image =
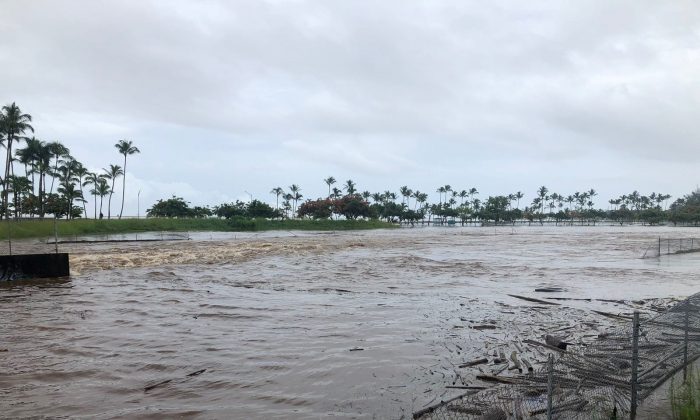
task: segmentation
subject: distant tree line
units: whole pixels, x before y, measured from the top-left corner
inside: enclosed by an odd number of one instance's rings
[[[347,180],[340,188],[335,187],[337,180],[331,176],[323,180],[328,189],[328,196],[320,198],[303,200],[302,190],[296,183],[289,186],[287,191],[281,187],[272,188],[271,194],[275,196],[274,207],[258,200],[222,204],[213,208],[189,208],[176,212],[163,212],[160,207],[171,200],[185,201],[176,197],[166,201],[161,200],[148,212],[149,216],[174,217],[264,218],[271,219],[299,218],[304,219],[379,219],[391,222],[443,224],[447,225],[476,223],[499,224],[512,224],[519,221],[530,224],[595,224],[602,220],[620,223],[639,223],[652,225],[667,222],[678,224],[700,224],[700,193],[694,192],[666,206],[671,195],[653,192],[646,197],[637,191],[609,200],[609,209],[596,209],[593,200],[598,194],[594,189],[565,195],[549,191],[545,186],[538,188],[530,205],[521,209],[520,205],[524,195],[521,191],[505,195],[489,196],[484,200],[478,199],[479,191],[475,188],[457,190],[448,185],[437,188],[438,200],[433,203],[428,202],[428,194],[405,186],[400,187],[398,194],[388,190],[383,192],[359,191],[354,180]]]
[[[111,164],[101,171],[91,172],[80,162],[72,156],[69,149],[59,141],[46,142],[34,137],[35,130],[32,124],[32,116],[23,112],[16,103],[3,106],[0,112],[0,144],[6,151],[4,171],[0,175],[1,198],[0,203],[0,218],[43,217],[47,216],[65,218],[89,217],[85,205],[88,199],[88,194],[93,196],[95,219],[103,217],[103,208],[106,200],[107,219],[111,218],[112,199],[117,179],[122,177],[121,202],[118,218],[122,217],[124,207],[127,157],[141,151],[128,140],[120,140],[114,145],[119,154],[123,155],[123,166]],[[16,174],[15,166],[22,168]]]

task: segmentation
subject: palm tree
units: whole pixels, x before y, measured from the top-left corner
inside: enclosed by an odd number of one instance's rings
[[[55,159],[54,166],[51,174],[52,180],[50,189],[49,194],[53,194],[54,182],[58,175],[58,165],[60,159],[69,155],[69,149],[59,142],[55,141],[47,144],[47,146],[50,152]]]
[[[76,199],[82,199],[82,189],[78,190],[75,189],[75,185],[72,181],[74,180],[62,180],[57,191],[65,196],[68,201],[67,213],[66,214],[67,220],[72,218],[73,201]]]
[[[435,191],[439,193],[439,199],[440,205],[442,202],[442,194],[447,192],[444,186],[441,186]]]
[[[540,212],[544,214],[544,206],[547,199],[547,194],[548,190],[545,186],[541,186],[538,190],[537,192],[540,199]]]
[[[119,218],[120,220],[122,217],[124,205],[125,195],[126,165],[128,155],[132,155],[141,152],[138,148],[133,145],[132,141],[128,141],[123,139],[118,142],[115,146],[118,150],[120,154],[124,155],[123,178],[122,200]]]
[[[100,218],[104,217],[102,211],[103,203],[103,198],[110,194],[110,189],[105,176],[98,176],[98,181],[95,187],[91,192],[95,197],[100,196],[100,206],[99,208]]]
[[[275,194],[276,196],[276,210],[280,211],[279,210],[279,200],[280,196],[284,194],[284,190],[280,187],[274,187],[270,192],[271,194]]]
[[[289,216],[289,212],[291,209],[291,205],[290,200],[291,200],[293,196],[288,193],[283,196],[283,206],[287,219]]]
[[[35,170],[39,177],[38,193],[39,209],[39,216],[43,219],[45,210],[45,203],[46,175],[51,169],[50,162],[51,154],[49,149],[45,142],[40,142],[37,147],[35,158]]]
[[[346,182],[344,185],[344,189],[346,190],[347,194],[352,195],[356,192],[356,186],[355,182],[350,179],[346,181]]]
[[[301,189],[298,185],[294,184],[292,184],[289,188],[291,195],[290,199],[294,202],[293,203],[292,212],[294,216],[296,213],[296,207],[298,200],[302,198],[303,197],[300,193]]]
[[[83,208],[83,211],[86,218],[88,217],[85,205],[86,200],[84,200],[84,193],[82,188],[83,186],[83,179],[88,173],[87,169],[83,165],[78,162],[78,164],[74,171],[75,176],[77,177],[80,196]]]
[[[328,198],[332,197],[331,196],[331,186],[336,183],[336,179],[332,176],[327,177],[329,178],[324,179],[324,182],[328,185],[328,189],[329,193],[328,194]]]
[[[591,201],[590,202],[589,206],[592,210],[593,206],[593,202],[592,201],[594,197],[598,195],[598,194],[594,189],[590,189],[588,192],[589,197]]]
[[[517,207],[515,208],[519,209],[519,202],[524,196],[524,195],[521,191],[517,191],[519,192],[515,193],[515,197],[517,200]]]
[[[108,219],[112,218],[111,217],[111,201],[114,190],[114,184],[116,179],[120,176],[125,175],[122,169],[119,165],[110,164],[109,168],[102,168],[105,172],[105,178],[111,180],[111,185],[109,194],[108,205]]]
[[[93,186],[90,192],[94,197],[94,218],[97,219],[97,187],[100,182],[101,177],[96,173],[92,172],[88,172],[85,177],[85,181],[83,182],[83,186]]]
[[[5,173],[3,181],[4,190],[3,193],[3,203],[5,212],[9,212],[8,199],[9,186],[7,180],[12,170],[12,163],[13,159],[12,150],[13,141],[18,141],[24,139],[23,134],[27,131],[35,132],[31,125],[32,117],[28,114],[23,114],[19,107],[14,102],[10,105],[4,105],[0,114],[0,132],[5,137],[6,158]]]

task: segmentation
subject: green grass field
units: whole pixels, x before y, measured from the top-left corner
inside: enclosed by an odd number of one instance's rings
[[[183,219],[149,218],[148,219],[96,220],[85,219],[69,220],[58,220],[56,224],[59,237],[88,235],[93,234],[110,234],[140,232],[146,232],[231,231],[300,230],[312,230],[325,231],[394,228],[392,224],[376,220],[365,221],[361,220],[294,220],[236,219],[232,220],[218,219]],[[53,219],[44,220],[0,222],[0,239],[7,239],[9,227],[13,239],[50,237],[54,235],[54,223]]]

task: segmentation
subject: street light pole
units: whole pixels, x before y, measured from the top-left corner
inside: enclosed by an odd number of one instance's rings
[[[253,201],[252,196],[252,194],[245,190],[244,191],[245,193],[249,195],[249,201],[251,202]]]
[[[139,190],[137,196],[137,220],[140,219],[140,198],[141,190]]]

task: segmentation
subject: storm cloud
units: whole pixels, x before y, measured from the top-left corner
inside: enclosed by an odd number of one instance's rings
[[[682,196],[698,183],[700,79],[700,3],[689,1],[582,1],[574,2],[526,1],[378,1],[4,1],[0,2],[0,102],[15,102],[34,117],[37,138],[66,143],[73,155],[95,171],[121,159],[112,145],[122,138],[131,139],[143,151],[129,162],[126,213],[136,213],[136,192],[141,190],[141,211],[157,199],[177,194],[196,204],[214,204],[251,195],[271,202],[270,188],[298,183],[306,197],[318,197],[327,191],[322,178],[355,179],[360,190],[383,191],[404,185],[434,194],[435,188],[447,184],[459,189],[477,187],[483,196],[524,191],[527,202],[541,184],[563,195],[594,188],[600,192],[597,205],[604,207],[608,198],[637,189],[644,193],[656,191]]]

